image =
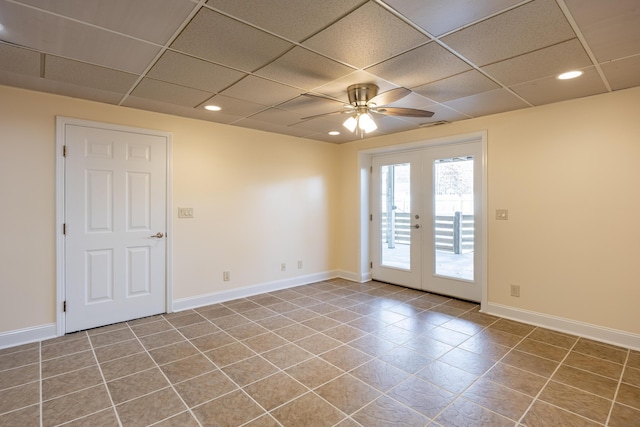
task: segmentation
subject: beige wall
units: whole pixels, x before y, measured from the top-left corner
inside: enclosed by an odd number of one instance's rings
[[[343,216],[339,223],[341,270],[358,271],[358,229],[359,217],[358,150],[488,130],[488,301],[493,303],[633,333],[640,334],[640,317],[637,306],[640,301],[640,166],[640,87],[630,90],[476,119],[345,144],[340,147],[342,193],[340,197]],[[494,221],[494,211],[499,208],[509,209],[509,221]],[[509,294],[510,284],[521,285],[521,298],[515,298]]]
[[[56,115],[172,132],[173,136],[173,279],[175,299],[196,297],[224,290],[331,271],[338,265],[331,249],[332,222],[335,217],[336,177],[335,162],[337,151],[336,145],[171,116],[0,86],[0,204],[1,208],[0,237],[0,332],[55,323],[55,119]],[[177,219],[177,207],[194,207],[195,219]],[[231,271],[231,282],[222,282],[222,271]],[[281,262],[287,262],[287,272],[280,272]],[[303,270],[297,270],[297,260],[303,260]]]
[[[640,88],[393,135],[339,146],[0,86],[0,211],[0,333],[55,322],[55,115],[59,115],[173,132],[174,298],[196,297],[216,291],[338,269],[355,275],[359,272],[359,201],[358,150],[488,130],[488,302],[639,334],[640,320],[637,312],[640,290],[637,268],[640,252],[640,141]],[[175,218],[177,206],[194,207],[194,220]],[[492,219],[495,208],[509,208],[509,220],[498,222]],[[521,298],[509,297],[509,284],[521,285]],[[221,282],[221,272],[232,271],[232,283]],[[301,273],[294,268],[298,258],[306,265]],[[279,269],[280,262],[288,262],[289,270],[283,274]]]

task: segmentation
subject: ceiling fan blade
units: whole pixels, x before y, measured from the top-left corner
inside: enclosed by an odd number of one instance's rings
[[[435,114],[430,111],[407,108],[386,107],[382,108],[376,108],[373,112],[380,114],[392,116],[422,117],[431,117]]]
[[[399,100],[410,94],[412,91],[403,87],[399,87],[379,94],[368,101],[368,103],[373,103],[377,105],[385,105],[390,104]]]
[[[351,110],[345,110],[343,111],[336,111],[327,113],[319,114],[301,118],[299,123],[320,117],[341,114],[353,113],[353,111]]]

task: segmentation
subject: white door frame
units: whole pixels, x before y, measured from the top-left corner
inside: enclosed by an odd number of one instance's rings
[[[359,240],[360,244],[359,253],[359,270],[357,280],[364,282],[371,280],[371,239],[372,234],[370,217],[371,213],[371,168],[373,156],[383,154],[406,151],[412,151],[418,149],[444,145],[448,145],[481,141],[481,164],[482,168],[481,177],[481,190],[482,194],[481,201],[482,222],[480,231],[482,236],[482,242],[480,263],[482,270],[478,277],[481,288],[481,310],[487,305],[487,231],[488,217],[487,212],[488,208],[487,199],[487,131],[480,131],[471,133],[417,141],[409,143],[362,150],[358,152],[358,167],[360,183]]]
[[[173,240],[171,207],[172,203],[172,134],[168,132],[123,126],[107,123],[57,116],[56,121],[56,219],[55,223],[56,231],[56,335],[61,336],[65,334],[66,327],[65,322],[64,304],[66,287],[65,279],[66,275],[65,268],[65,243],[63,231],[63,225],[65,217],[65,164],[63,150],[65,142],[65,128],[67,124],[74,125],[92,127],[125,132],[143,133],[163,137],[167,139],[166,192],[166,243],[165,266],[166,285],[165,306],[166,312],[172,312],[172,244]]]

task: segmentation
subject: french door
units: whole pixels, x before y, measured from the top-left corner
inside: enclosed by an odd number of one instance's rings
[[[439,146],[376,156],[372,160],[372,239],[372,279],[479,302],[482,296],[482,235],[481,231],[482,147],[480,141]]]

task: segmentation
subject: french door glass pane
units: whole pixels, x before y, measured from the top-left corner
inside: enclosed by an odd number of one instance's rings
[[[474,189],[473,156],[446,158],[434,161],[434,234],[435,274],[457,279],[474,280]]]
[[[411,270],[410,253],[411,234],[410,229],[411,200],[410,189],[410,164],[404,164],[382,165],[381,170],[381,196],[380,201],[381,223],[380,237],[381,241],[381,265],[406,270]]]

